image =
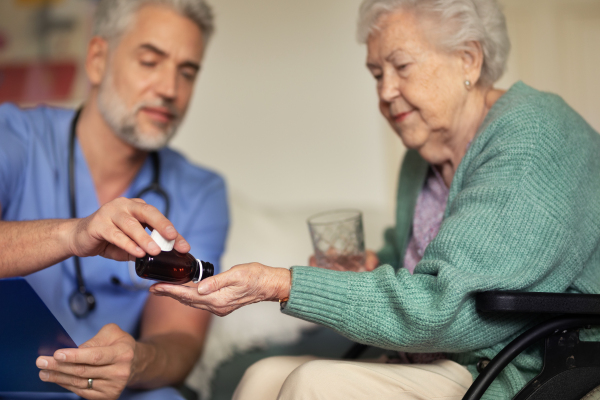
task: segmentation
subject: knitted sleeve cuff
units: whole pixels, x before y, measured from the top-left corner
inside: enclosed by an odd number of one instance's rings
[[[321,268],[296,266],[292,268],[292,286],[288,302],[283,311],[285,314],[323,325],[339,329],[342,323],[344,311],[348,305],[348,272],[326,270]]]

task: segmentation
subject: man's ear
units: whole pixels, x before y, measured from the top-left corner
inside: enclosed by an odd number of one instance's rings
[[[476,41],[471,41],[466,44],[465,48],[461,50],[461,56],[466,80],[468,80],[474,84],[477,84],[481,75],[484,57],[483,50],[480,42]]]
[[[85,67],[88,78],[92,86],[98,86],[102,81],[107,69],[108,65],[109,46],[106,40],[98,36],[94,36],[89,43],[86,58]]]

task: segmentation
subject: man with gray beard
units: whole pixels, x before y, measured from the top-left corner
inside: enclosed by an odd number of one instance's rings
[[[40,380],[55,383],[86,399],[182,399],[173,386],[181,385],[199,357],[209,322],[209,313],[193,309],[166,297],[148,296],[149,281],[139,279],[128,260],[148,254],[157,255],[161,250],[144,228],[156,229],[164,238],[175,241],[175,251],[192,253],[214,264],[217,273],[228,229],[228,212],[224,180],[215,173],[191,164],[176,152],[166,147],[185,114],[213,26],[211,10],[202,0],[100,0],[98,6],[93,37],[89,43],[85,66],[91,89],[83,106],[78,111],[44,107],[23,110],[9,103],[0,107],[0,278],[25,277],[80,348],[57,350],[53,356],[41,356],[36,360]]]

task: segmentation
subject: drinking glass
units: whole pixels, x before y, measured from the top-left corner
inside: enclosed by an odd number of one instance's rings
[[[314,249],[317,266],[328,269],[357,271],[364,268],[365,260],[364,231],[363,233],[362,213],[357,210],[335,210],[321,213],[312,216],[307,220]]]

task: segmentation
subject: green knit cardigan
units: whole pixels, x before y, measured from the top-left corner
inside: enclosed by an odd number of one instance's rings
[[[477,374],[475,364],[482,358],[492,358],[517,335],[541,320],[542,316],[480,315],[475,310],[474,293],[490,290],[513,290],[551,292],[600,293],[600,135],[558,96],[540,92],[519,82],[500,98],[491,109],[456,172],[451,186],[445,215],[437,237],[430,243],[412,275],[401,266],[410,233],[416,200],[424,182],[428,165],[414,150],[407,152],[401,171],[397,201],[397,226],[385,232],[386,244],[379,254],[382,265],[370,273],[342,272],[302,266],[293,267],[291,294],[284,313],[329,327],[355,341],[388,349],[416,352],[445,352],[449,358],[467,367],[475,378]],[[484,395],[484,399],[509,399],[542,369],[541,347],[534,347],[521,354],[501,374]],[[588,331],[588,337],[598,338],[594,331]]]

